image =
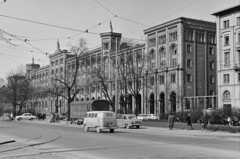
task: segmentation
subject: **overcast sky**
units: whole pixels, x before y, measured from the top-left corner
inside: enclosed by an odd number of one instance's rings
[[[5,0],[0,0],[0,34],[3,31],[20,37],[14,38],[5,34],[4,36],[18,46],[13,46],[0,39],[0,78],[6,78],[6,73],[22,64],[25,65],[32,62],[32,56],[37,64],[44,66],[49,64],[49,59],[46,52],[51,54],[55,52],[56,48],[57,39],[59,39],[61,49],[68,49],[68,43],[75,45],[81,36],[87,40],[89,48],[100,47],[100,33],[110,31],[109,22],[112,21],[113,31],[122,33],[122,37],[137,39],[144,39],[143,29],[180,17],[185,17],[215,22],[215,17],[211,15],[212,13],[235,5],[240,4],[240,0]],[[40,23],[53,25],[57,27],[38,24]],[[87,29],[90,33],[81,33]],[[23,41],[27,38],[27,43]]]

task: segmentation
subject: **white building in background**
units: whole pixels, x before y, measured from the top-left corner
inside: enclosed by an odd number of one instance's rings
[[[218,100],[219,108],[223,108],[225,110],[233,108],[240,108],[240,5],[238,5],[211,14],[216,16],[217,34],[217,65],[218,87]]]

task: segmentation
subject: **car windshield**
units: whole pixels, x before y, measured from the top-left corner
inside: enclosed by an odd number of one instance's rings
[[[137,119],[137,117],[135,116],[130,116],[127,118],[132,119]]]

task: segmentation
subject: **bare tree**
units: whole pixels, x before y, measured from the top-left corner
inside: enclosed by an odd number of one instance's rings
[[[79,72],[80,63],[83,62],[83,54],[87,51],[86,40],[82,38],[80,38],[78,44],[74,46],[70,45],[70,56],[72,56],[73,60],[71,64],[72,65],[71,69],[70,69],[66,67],[64,71],[65,73],[65,77],[62,76],[58,77],[57,76],[53,77],[52,78],[53,83],[55,83],[56,87],[60,88],[65,92],[60,95],[67,100],[67,110],[68,108],[67,114],[67,118],[68,122],[70,120],[71,102],[74,101],[75,98],[81,89],[77,85],[77,80]],[[53,88],[55,87],[54,85]]]
[[[20,113],[22,109],[28,101],[29,99],[29,93],[31,89],[31,84],[30,86],[31,79],[26,76],[25,74],[25,70],[24,66],[20,66],[15,70],[13,70],[9,72],[7,77],[8,83],[7,87],[2,87],[1,92],[2,95],[6,98],[8,102],[12,103],[13,107],[13,114],[14,116],[19,114]],[[18,106],[18,110],[17,112],[17,108]]]
[[[127,55],[126,60],[127,58],[126,65],[126,71],[127,81],[128,91],[134,98],[136,102],[135,103],[135,108],[136,108],[134,113],[137,115],[139,114],[139,108],[140,102],[138,98],[141,90],[146,84],[144,80],[143,79],[144,71],[144,67],[146,63],[146,59],[143,53],[142,54],[142,50],[141,50],[134,53],[132,52],[128,52]]]

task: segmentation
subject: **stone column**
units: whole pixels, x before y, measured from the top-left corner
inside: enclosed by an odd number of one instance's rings
[[[190,108],[191,109],[195,108],[194,107],[194,98],[189,98]]]
[[[215,97],[212,97],[212,108],[215,109],[216,109],[215,104]]]
[[[204,109],[207,109],[208,108],[208,104],[207,106],[208,102],[208,98],[206,97],[204,97]]]
[[[196,101],[197,104],[195,108],[199,108],[200,106],[200,98],[198,97],[197,96]]]

